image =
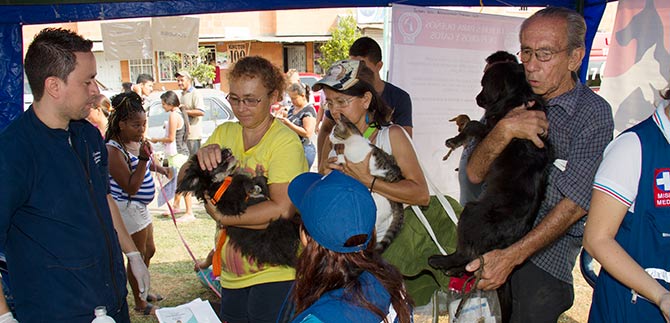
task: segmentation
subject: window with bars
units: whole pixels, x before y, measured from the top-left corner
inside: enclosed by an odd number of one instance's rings
[[[133,59],[128,61],[129,67],[129,73],[131,82],[135,83],[139,74],[146,74],[154,76],[154,67],[152,59]]]
[[[205,58],[206,62],[200,62],[201,58],[197,55],[193,55],[178,53],[158,51],[159,78],[159,82],[176,82],[175,73],[181,70],[190,70],[200,63],[206,64],[210,59],[214,59],[215,47],[214,45],[200,46],[207,49],[207,53]]]

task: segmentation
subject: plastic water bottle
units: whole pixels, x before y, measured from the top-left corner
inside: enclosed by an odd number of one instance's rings
[[[91,322],[94,323],[115,323],[115,320],[111,317],[107,315],[106,307],[104,306],[99,306],[94,309],[95,319]]]

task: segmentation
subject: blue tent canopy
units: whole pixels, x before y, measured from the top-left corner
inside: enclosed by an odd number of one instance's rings
[[[385,0],[332,0],[328,1],[316,0],[260,0],[181,0],[159,1],[119,1],[109,0],[99,1],[73,0],[59,1],[54,5],[53,1],[39,0],[0,0],[0,9],[3,13],[0,17],[0,82],[3,86],[0,90],[0,130],[5,128],[10,122],[23,112],[23,98],[22,25],[131,18],[153,16],[166,16],[247,11],[345,7],[383,7],[395,3]],[[587,53],[588,53],[608,0],[450,0],[409,0],[394,2],[407,5],[422,6],[507,6],[515,7],[526,6],[557,6],[571,8],[583,13],[587,24]],[[582,67],[582,80],[585,76],[587,56]]]

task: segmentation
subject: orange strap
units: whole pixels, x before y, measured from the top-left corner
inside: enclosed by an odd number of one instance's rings
[[[222,266],[221,252],[222,248],[227,236],[225,228],[221,228],[219,232],[219,236],[217,240],[214,254],[212,260],[212,271],[214,276],[218,278],[221,274]]]
[[[232,177],[231,176],[227,176],[224,180],[223,182],[216,192],[211,200],[212,204],[216,205],[222,196],[230,185],[232,181]]]

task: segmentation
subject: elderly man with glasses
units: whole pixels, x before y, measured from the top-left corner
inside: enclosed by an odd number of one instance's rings
[[[574,299],[571,273],[581,247],[585,218],[591,198],[592,183],[604,149],[613,136],[613,122],[611,108],[608,103],[579,81],[577,75],[585,51],[584,38],[586,27],[583,17],[570,9],[551,7],[539,11],[524,21],[520,30],[521,49],[519,55],[526,72],[527,79],[536,94],[540,95],[548,102],[547,113],[532,111],[519,107],[498,123],[488,136],[477,146],[467,165],[468,178],[475,184],[483,181],[492,162],[512,139],[517,138],[532,140],[537,146],[543,146],[540,136],[548,136],[555,159],[548,169],[548,177],[545,197],[532,230],[518,242],[504,249],[490,251],[483,255],[484,267],[478,287],[484,289],[496,289],[509,279],[512,304],[507,310],[512,322],[556,322],[561,314],[572,306]],[[466,266],[469,271],[474,271],[483,266],[478,259]]]

